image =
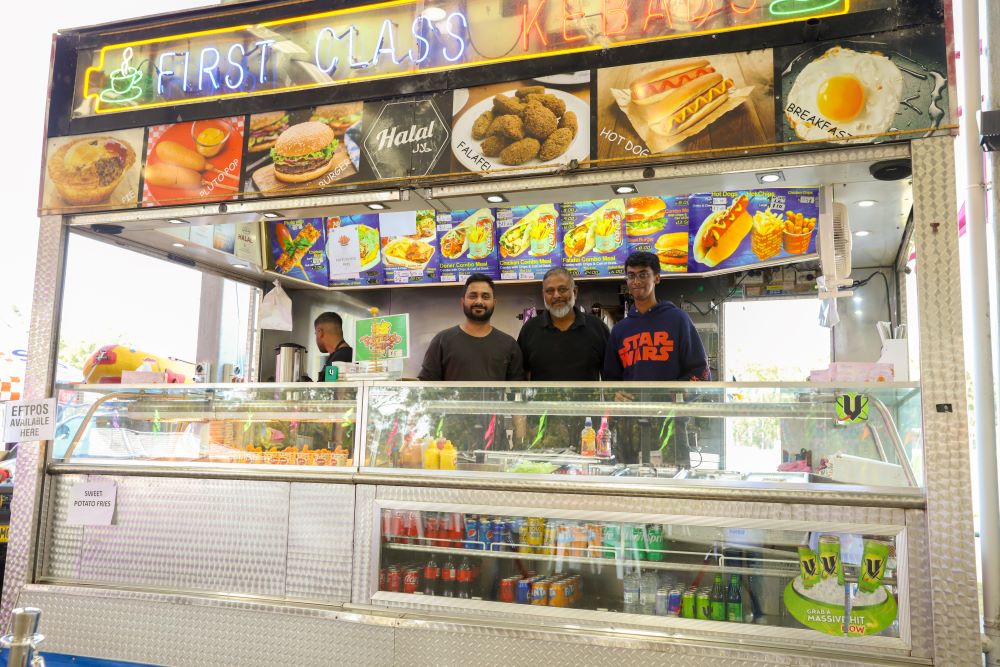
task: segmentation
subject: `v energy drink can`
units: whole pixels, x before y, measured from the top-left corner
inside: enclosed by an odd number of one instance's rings
[[[824,535],[819,538],[819,550],[818,556],[820,561],[822,578],[825,579],[835,577],[838,585],[844,585],[844,578],[843,565],[841,557],[841,546],[839,537],[834,535]]]
[[[859,576],[858,587],[862,592],[871,593],[878,589],[884,577],[889,554],[890,544],[885,541],[871,539],[865,540],[862,561]]]
[[[816,553],[806,545],[798,546],[800,571],[804,588],[808,589],[817,584],[821,578],[820,565]]]
[[[681,599],[680,616],[683,618],[695,618],[696,614],[695,608],[696,606],[696,592],[693,590],[686,590],[682,595]]]
[[[695,618],[703,620],[711,620],[711,588],[702,588],[697,591],[696,598],[696,603]]]

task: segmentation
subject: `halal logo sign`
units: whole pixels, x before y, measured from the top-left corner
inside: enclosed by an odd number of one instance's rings
[[[450,141],[450,128],[432,99],[421,100],[392,102],[384,104],[371,124],[364,123],[369,128],[363,143],[370,163],[378,179],[384,179],[426,175],[432,172],[444,150]]]
[[[866,395],[851,392],[839,395],[836,400],[836,414],[838,422],[844,424],[851,424],[868,420],[869,410],[869,400]]]

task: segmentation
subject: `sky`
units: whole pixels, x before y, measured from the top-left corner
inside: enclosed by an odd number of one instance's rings
[[[146,0],[142,3],[108,0],[91,3],[49,0],[28,20],[23,20],[10,36],[9,52],[18,54],[16,67],[8,68],[8,91],[16,91],[17,106],[5,105],[8,131],[5,138],[9,158],[0,167],[0,201],[4,201],[5,215],[0,227],[0,247],[6,248],[2,291],[0,295],[0,349],[25,344],[28,335],[26,329],[32,298],[38,227],[37,208],[52,37],[59,29],[79,27],[211,4],[200,0]],[[191,316],[192,304],[197,314],[198,277],[195,272],[92,241],[77,239],[68,262],[70,270],[62,335],[72,339],[102,339],[130,331],[133,345],[169,347],[176,336],[170,324]],[[165,323],[160,326],[148,326],[149,318],[136,318],[137,314],[155,316]],[[12,315],[12,306],[23,312],[23,321]],[[192,347],[187,335],[180,347]],[[156,290],[164,285],[171,285],[173,290]],[[99,310],[92,307],[95,302],[104,305]],[[182,350],[165,353],[181,356]],[[183,358],[194,354],[193,348]]]

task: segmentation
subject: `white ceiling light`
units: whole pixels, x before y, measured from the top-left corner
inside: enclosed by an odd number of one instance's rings
[[[778,182],[784,180],[783,172],[779,171],[772,172],[768,172],[756,173],[757,181],[763,184],[768,184]]]
[[[501,203],[509,201],[504,195],[500,194],[492,194],[485,197],[486,201],[493,203]]]
[[[859,238],[868,236],[872,233],[871,232],[867,230],[859,230],[855,232],[854,231],[854,235]]]
[[[369,209],[374,210],[384,210],[388,208],[386,205],[379,203],[370,203],[366,205]]]
[[[282,217],[280,213],[275,212],[271,211],[267,211],[262,214],[264,218],[270,219],[274,219]]]
[[[867,208],[875,206],[878,202],[875,200],[861,200],[855,203],[857,206],[863,208]]]
[[[175,242],[171,244],[173,245],[172,246],[176,248],[181,248],[185,247],[183,243]]]
[[[863,312],[861,309],[857,309],[853,312],[857,316],[862,316]]]
[[[172,219],[168,219],[168,223],[173,224],[187,224],[187,221],[177,218],[170,218]]]
[[[613,189],[616,194],[633,194],[637,192],[635,185],[625,184],[621,185],[616,185]]]

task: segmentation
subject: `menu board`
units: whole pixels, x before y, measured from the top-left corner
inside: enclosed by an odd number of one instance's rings
[[[658,255],[662,272],[677,273],[687,272],[689,239],[688,226],[688,214],[689,198],[685,196],[671,196],[667,197],[637,197],[626,200],[626,234],[628,253],[639,251],[651,252]]]
[[[326,220],[321,218],[267,222],[268,243],[267,268],[278,273],[326,287],[329,282],[329,274],[326,249]]]
[[[580,277],[597,277],[623,275],[628,250],[625,241],[624,225],[625,213],[625,203],[623,199],[569,203],[560,204],[560,226],[562,234],[562,264],[572,275]]]
[[[439,272],[440,282],[462,282],[472,273],[481,273],[493,278],[499,278],[499,267],[495,228],[496,210],[488,208],[437,213],[437,229],[440,252]]]
[[[244,117],[229,117],[155,126],[149,128],[144,166],[142,202],[143,206],[165,206],[235,199],[240,190],[242,167]]]
[[[421,211],[396,212],[379,214],[379,229],[381,241],[381,251],[386,284],[417,284],[438,282],[438,267],[440,259],[436,229],[435,210],[423,210]]]
[[[544,204],[535,206],[520,206],[497,211],[497,225],[500,277],[505,280],[524,280],[541,279],[549,269],[561,266],[561,229],[559,224],[559,214],[555,204]]]
[[[772,190],[737,191],[690,195],[689,216],[691,234],[689,272],[703,272],[740,269],[765,263],[794,262],[816,252],[816,231],[819,215],[819,189],[776,189]]]
[[[360,214],[348,216],[336,216],[328,218],[326,222],[327,240],[326,246],[330,281],[330,286],[373,285],[383,284],[384,270],[382,262],[378,214]]]

